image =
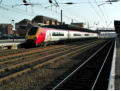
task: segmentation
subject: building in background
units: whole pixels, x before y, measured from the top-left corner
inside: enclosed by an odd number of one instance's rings
[[[114,23],[115,30],[118,36],[119,38],[120,36],[120,21],[119,20],[115,20]]]
[[[23,38],[26,34],[27,30],[31,28],[33,26],[37,26],[50,25],[59,25],[60,23],[59,24],[58,20],[48,17],[44,16],[37,16],[32,19],[33,20],[24,19],[19,22],[15,24],[15,26],[16,32],[15,30],[16,35],[21,36],[23,36]]]
[[[11,35],[15,32],[13,30],[13,26],[10,24],[0,24],[0,36],[9,35]]]
[[[31,23],[31,21],[27,19],[24,19],[19,22],[15,24],[16,34],[16,35],[21,36],[23,36],[23,38],[26,34],[28,28],[29,30],[28,25],[32,24]]]
[[[57,19],[56,21],[56,19],[44,16],[39,15],[35,17],[32,19],[32,24],[37,25],[59,25],[61,23],[59,23]]]
[[[71,25],[77,26],[83,28],[84,28],[84,23],[71,23]]]

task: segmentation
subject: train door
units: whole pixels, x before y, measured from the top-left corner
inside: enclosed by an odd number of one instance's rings
[[[51,42],[51,30],[48,30],[46,33],[46,40],[47,42]]]

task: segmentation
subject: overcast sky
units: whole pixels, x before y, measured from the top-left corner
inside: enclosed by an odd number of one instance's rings
[[[71,24],[72,18],[74,23],[79,22],[83,22],[87,28],[88,24],[90,28],[95,28],[99,27],[100,28],[105,27],[105,29],[108,25],[108,28],[113,28],[114,26],[114,20],[120,20],[120,2],[115,2],[111,4],[108,3],[104,4],[106,0],[56,0],[59,3],[59,7],[57,8],[53,6],[51,11],[51,7],[46,8],[44,7],[50,6],[50,2],[49,4],[48,0],[26,0],[34,4],[38,4],[40,5],[28,6],[27,7],[23,5],[20,6],[20,4],[23,4],[22,0],[2,0],[2,2],[0,5],[0,23],[11,23],[11,20],[15,20],[15,22],[18,22],[22,20],[23,19],[30,19],[30,20],[36,16],[37,15],[42,15],[54,18],[60,21],[60,10],[63,10],[63,21],[69,24],[70,22]],[[68,2],[72,2],[77,4],[70,5],[62,4]],[[54,0],[52,1],[54,2],[55,0]]]

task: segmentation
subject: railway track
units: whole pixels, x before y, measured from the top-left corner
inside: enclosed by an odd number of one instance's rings
[[[38,59],[36,54],[36,56],[34,55],[36,57],[32,58],[32,57],[25,60],[20,63],[20,61],[19,59],[19,63],[15,64],[15,65],[5,67],[7,66],[5,64],[4,68],[2,63],[2,69],[0,69],[0,71],[2,76],[6,75],[6,74],[2,75],[2,74],[6,72],[4,71],[8,71],[5,73],[10,74],[11,70],[13,73],[13,70],[18,70],[24,68],[22,69],[26,69],[26,66],[28,68],[30,66],[29,70],[22,71],[25,72],[31,70],[31,66],[32,68],[36,68],[39,66],[32,67],[34,63],[35,64],[39,64],[37,63],[35,63],[41,60],[47,60],[49,56],[49,59],[51,59],[51,57],[54,58],[56,57],[57,59],[58,57],[55,56],[60,55],[67,54],[65,55],[69,54],[68,55],[72,53],[73,53],[73,49],[74,51],[75,49],[74,54],[77,50],[78,51],[81,51],[76,49],[78,49],[83,47],[87,45],[90,45],[88,44],[80,46],[78,46],[74,47],[76,46],[74,46],[66,47],[58,49],[53,50],[49,50],[52,52],[49,53],[49,51],[44,51],[44,53],[43,52],[39,54],[40,55],[37,55],[41,57],[38,57]],[[3,81],[5,79],[0,79],[0,81]],[[42,55],[42,57],[40,54],[44,54],[45,55]],[[92,43],[89,44],[92,45]],[[55,52],[58,51],[59,50],[59,52]],[[46,55],[49,54],[50,54],[51,55]],[[40,62],[41,63],[43,62],[44,61]],[[94,43],[93,46],[95,43],[94,41]],[[15,58],[14,60],[16,61]],[[13,60],[12,63],[13,65]],[[41,65],[43,64],[40,64],[40,66]],[[30,60],[31,58],[31,62]],[[4,63],[6,63],[5,61]],[[10,65],[10,63],[8,64]],[[51,54],[52,53],[54,54]],[[47,62],[48,64],[48,61]]]
[[[11,59],[9,56],[5,57],[4,56],[0,59],[3,61],[0,61],[0,83],[4,83],[8,80],[14,78],[19,77],[24,74],[30,72],[34,70],[42,67],[45,66],[58,62],[58,60],[62,59],[69,56],[71,57],[75,56],[79,54],[79,52],[83,52],[82,53],[87,50],[105,42],[105,40],[96,40],[91,42],[87,43],[89,42],[83,43],[77,43],[70,45],[63,45],[54,47],[44,48],[40,50],[40,49],[30,51],[32,52],[27,52],[23,53],[22,57],[18,52],[19,55],[14,54]]]
[[[19,50],[15,50],[17,51],[15,53],[17,54],[13,54],[13,53],[6,56],[1,56],[0,61],[0,66],[2,63],[2,67],[4,63],[5,65],[8,64],[9,64],[18,60],[18,61],[22,61],[22,59],[29,58],[29,56],[33,56],[34,57],[38,55],[40,56],[41,54],[48,53],[49,55],[49,52],[54,51],[55,51],[65,48],[65,49],[70,47],[70,48],[75,46],[76,44],[80,44],[80,43],[77,42],[77,43],[76,42],[74,46],[73,44],[71,45],[59,45],[53,46],[46,48],[40,48],[42,49],[38,48],[35,48],[31,50],[30,48],[27,52],[27,49],[26,51],[22,53],[18,53],[23,51]],[[13,52],[15,51],[14,49]],[[81,45],[82,44],[83,44],[82,42]],[[52,50],[53,49],[55,50]],[[9,54],[9,51],[8,52]]]
[[[2,61],[2,62],[0,62],[0,68],[4,68],[5,67],[5,69],[8,68],[7,66],[10,66],[10,64],[15,65],[19,64],[20,65],[20,63],[25,62],[25,61],[29,61],[30,62],[29,60],[33,60],[36,59],[37,57],[41,57],[41,59],[45,58],[50,56],[46,56],[47,54],[50,54],[56,52],[55,54],[52,54],[52,55],[55,55],[56,54],[57,55],[58,53],[56,51],[60,51],[59,54],[67,51],[68,52],[67,50],[68,50],[69,47],[69,51],[71,49],[73,50],[74,49],[73,47],[75,47],[75,46],[65,46],[65,47],[61,47],[53,50],[48,50],[48,51],[46,51],[44,50],[44,51],[41,51],[41,52],[39,51],[39,52],[36,52],[32,54],[24,55],[24,56],[21,56],[14,59],[12,59],[7,61]],[[23,61],[22,59],[24,59]],[[61,52],[62,49],[62,52]],[[30,56],[32,56],[30,57]],[[83,47],[83,46],[82,46]],[[78,48],[78,47],[77,47]],[[45,55],[45,56],[44,55]],[[50,55],[51,56],[51,55]],[[44,57],[43,57],[44,56]],[[5,65],[4,65],[5,64]]]
[[[41,47],[37,48],[39,47],[35,48],[31,48],[27,49],[23,48],[19,49],[15,50],[17,49],[7,50],[1,50],[0,52],[0,56],[3,57],[5,56],[6,57],[13,54],[13,55],[16,54],[26,52],[31,52],[29,51],[33,52],[31,51],[35,52],[34,51],[39,49],[39,51],[45,49],[45,48]],[[61,45],[53,45],[55,46],[52,45],[48,47],[47,48],[51,47],[49,48],[54,47],[55,47],[55,48],[60,46],[60,47],[64,46],[68,46],[63,44]],[[84,44],[85,43],[87,42],[88,44],[88,40],[85,40]],[[89,40],[91,41],[89,42],[93,41],[95,40]],[[83,41],[79,41],[82,43],[83,43]],[[75,42],[73,43],[77,43],[79,42]],[[96,40],[98,39],[94,39]],[[69,45],[71,45],[70,43]]]
[[[40,48],[36,48],[26,49],[22,48],[24,49],[11,50],[5,50],[1,51],[0,55],[1,57],[1,59],[8,57],[12,56],[10,55],[16,55],[14,54],[21,55],[21,53],[28,53],[32,52],[30,53],[38,51],[45,49],[47,48],[38,47]],[[57,47],[62,46],[64,45],[59,45],[55,47]],[[56,46],[52,46],[54,47]]]
[[[73,44],[72,45],[56,45],[56,46],[51,46],[52,47],[42,48],[40,49],[40,48],[32,48],[33,49],[25,50],[25,49],[23,49],[25,52],[21,51],[21,49],[18,50],[13,50],[12,54],[11,53],[9,53],[9,51],[8,52],[6,51],[7,53],[4,53],[4,54],[7,54],[8,53],[9,55],[6,55],[6,56],[1,56],[1,58],[0,58],[0,64],[3,64],[8,62],[14,62],[12,60],[14,60],[14,57],[16,59],[18,58],[18,59],[22,59],[25,58],[25,56],[31,56],[32,55],[33,56],[35,54],[35,55],[39,53],[42,54],[43,52],[49,52],[50,49],[52,51],[51,49],[56,49],[59,50],[59,47],[61,50],[62,48],[68,48],[68,47],[71,47]],[[77,43],[74,44],[81,44],[77,42]],[[15,54],[13,54],[13,52],[15,52]],[[7,59],[8,61],[6,61]],[[21,52],[19,53],[19,52]],[[13,59],[11,60],[11,59]],[[94,41],[94,40],[93,40]],[[91,42],[91,41],[90,42]],[[86,43],[86,42],[85,42]],[[82,43],[81,43],[82,44]],[[4,51],[3,51],[4,52]],[[41,52],[41,53],[40,53]]]
[[[71,71],[68,71],[70,72],[64,74],[60,77],[56,79],[53,83],[54,84],[47,85],[49,86],[43,89],[63,90],[104,90],[108,89],[109,76],[110,72],[111,65],[113,52],[114,42],[114,40],[112,40],[107,43],[106,43],[96,51],[96,52],[83,62],[82,63],[75,66],[72,68],[76,68],[75,69],[71,69]]]

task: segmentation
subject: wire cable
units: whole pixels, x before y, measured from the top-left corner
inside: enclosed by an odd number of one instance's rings
[[[0,5],[2,2],[2,0],[0,0]]]
[[[92,8],[95,12],[97,16],[101,18],[100,14],[98,12],[93,5],[90,0],[88,0],[88,1]]]
[[[100,7],[101,6],[98,6],[97,0],[95,0],[97,6],[99,10],[104,18],[103,18],[106,24],[106,27],[108,27],[107,20],[105,16],[105,15]]]

